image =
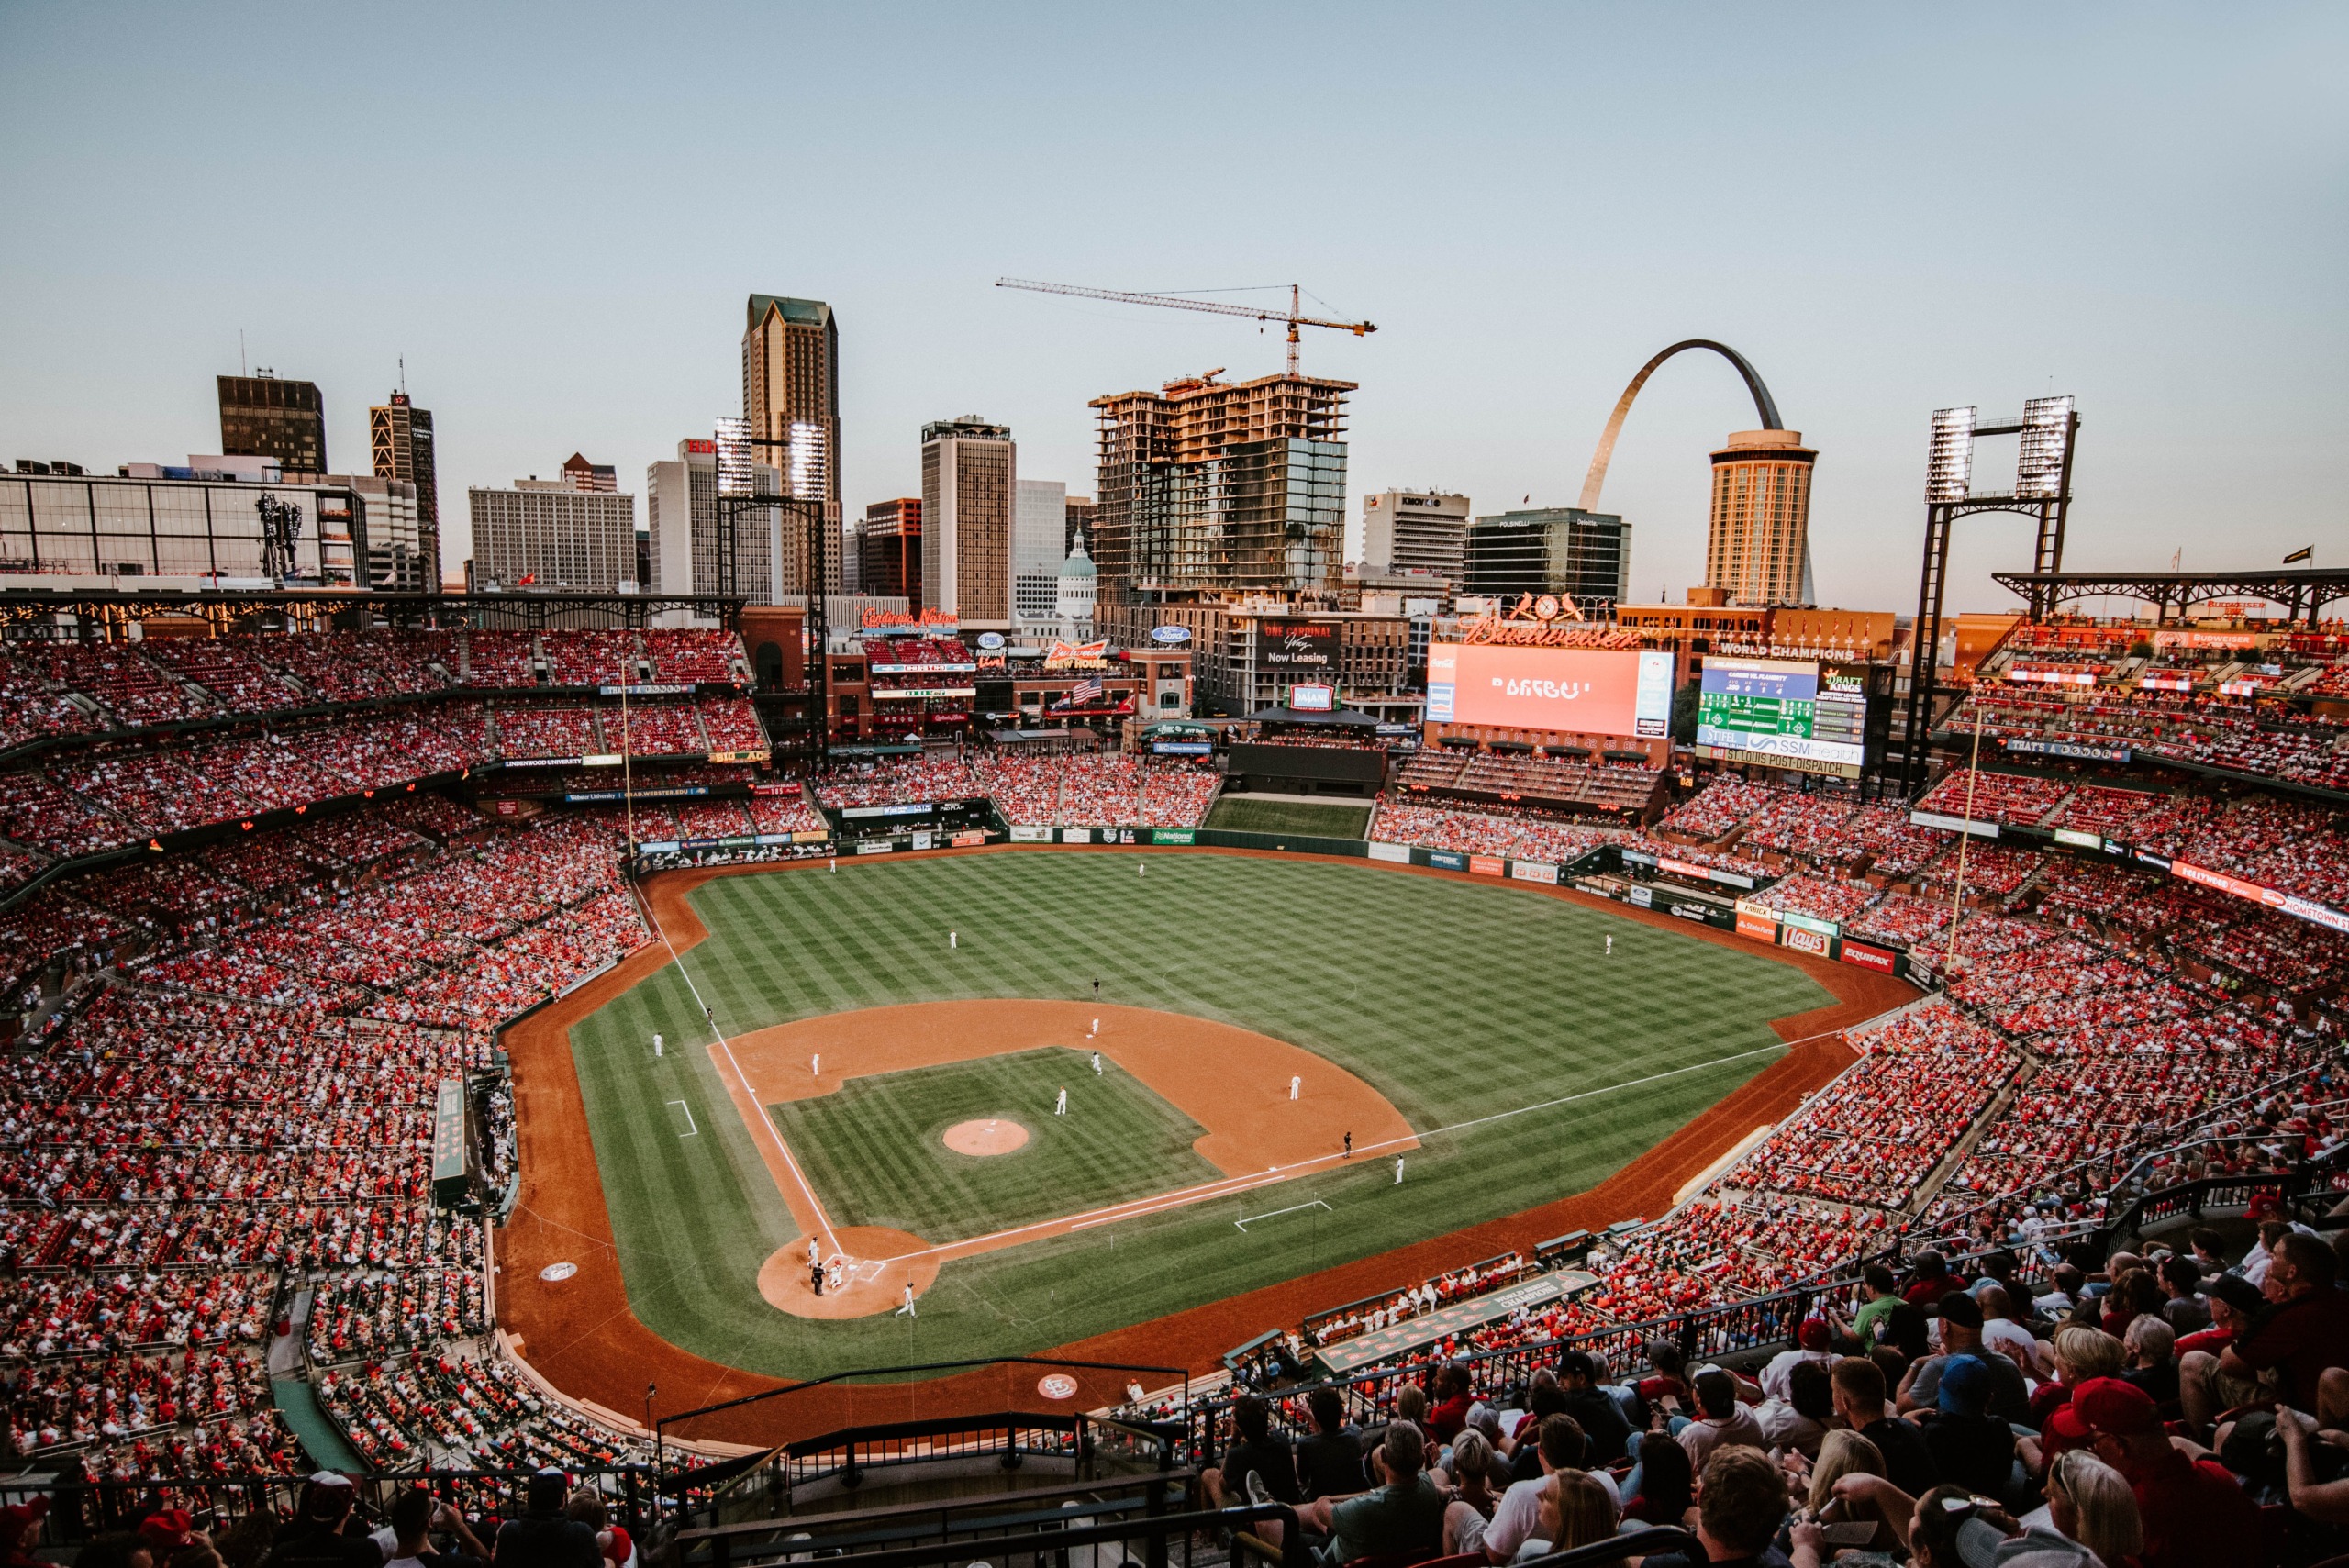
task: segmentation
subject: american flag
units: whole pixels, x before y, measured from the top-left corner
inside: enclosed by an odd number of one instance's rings
[[[1099,678],[1088,677],[1078,682],[1070,689],[1069,701],[1071,706],[1079,706],[1099,700],[1105,694],[1105,686]]]

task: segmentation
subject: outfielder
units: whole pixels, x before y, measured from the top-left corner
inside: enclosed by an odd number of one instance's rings
[[[1092,1069],[1097,1077],[1103,1075],[1104,1071],[1100,1052],[1097,1050],[1091,1053],[1091,1062]]]
[[[1067,1089],[1063,1086],[1059,1089],[1053,1115],[1062,1116],[1067,1115],[1068,1095]]]
[[[1301,1075],[1293,1075],[1289,1082],[1289,1091],[1288,1097],[1291,1102],[1296,1102],[1299,1100],[1301,1088]]]
[[[652,1042],[656,1058],[661,1058],[663,1054],[664,1043],[662,1035],[655,1031],[652,1037]]]
[[[1396,1161],[1394,1181],[1395,1184],[1400,1184],[1403,1180],[1405,1162],[1404,1157],[1398,1155]]]
[[[893,1315],[918,1318],[912,1284],[909,1279],[904,1287],[900,1306]]]

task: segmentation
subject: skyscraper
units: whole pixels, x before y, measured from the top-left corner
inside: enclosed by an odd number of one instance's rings
[[[922,430],[922,584],[927,606],[958,617],[963,624],[1008,629],[1012,612],[1011,526],[1016,481],[1016,449],[1008,427],[991,424],[974,415],[928,425]]]
[[[1231,384],[1205,377],[1166,383],[1160,392],[1133,391],[1097,398],[1097,484],[1094,549],[1104,605],[1208,592],[1282,594],[1336,589],[1342,575],[1345,485],[1344,396],[1356,384],[1284,374]]]
[[[265,370],[253,376],[217,376],[223,455],[249,455],[276,458],[284,473],[323,474],[328,471],[322,399],[315,383],[280,380]]]
[[[1378,573],[1426,573],[1456,584],[1462,580],[1470,505],[1468,496],[1441,493],[1388,490],[1364,497],[1364,543],[1361,562],[1365,570]]]
[[[1066,529],[1063,546],[1063,556],[1082,541],[1089,556],[1093,547],[1096,504],[1092,496],[1066,496],[1065,506]]]
[[[823,499],[823,519],[830,544],[825,551],[825,588],[839,590],[845,547],[837,454],[840,441],[837,325],[829,305],[818,301],[751,294],[748,301],[746,330],[741,343],[743,408],[757,462],[786,470],[799,469],[814,479]],[[800,564],[783,575],[795,585],[807,584],[805,532],[795,520],[786,527]]]
[[[1553,507],[1512,511],[1474,519],[1465,538],[1463,591],[1514,600],[1524,595],[1571,597],[1586,616],[1600,619],[1628,595],[1631,527],[1619,516]]]
[[[430,412],[415,406],[405,391],[394,391],[386,404],[370,408],[371,444],[373,473],[377,478],[405,482],[415,486],[420,546],[420,568],[423,590],[435,593],[441,590],[441,574],[433,423]]]
[[[1730,603],[1744,605],[1803,605],[1816,602],[1808,539],[1808,515],[1816,450],[1802,446],[1800,431],[1772,429],[1731,433],[1726,447],[1711,454],[1713,476],[1708,544],[1706,585],[1726,591]]]
[[[922,609],[922,500],[906,497],[868,505],[859,539],[859,593],[875,596],[905,596],[913,611]]]
[[[1019,616],[1040,619],[1054,617],[1061,568],[1068,554],[1066,485],[1062,482],[1020,479],[1017,482],[1011,539],[1014,609]]]

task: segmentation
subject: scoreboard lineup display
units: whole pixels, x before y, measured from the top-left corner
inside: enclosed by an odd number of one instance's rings
[[[1815,661],[1708,657],[1700,679],[1697,740],[1700,754],[1720,760],[1757,762],[1775,766],[1856,776],[1865,762],[1867,702],[1865,678],[1861,672],[1823,671]]]

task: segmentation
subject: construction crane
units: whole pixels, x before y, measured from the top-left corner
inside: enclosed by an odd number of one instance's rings
[[[1350,322],[1315,318],[1301,314],[1301,287],[1292,284],[1289,311],[1172,295],[1103,289],[1014,278],[997,278],[995,286],[1123,303],[1161,306],[1252,318],[1263,322],[1284,322],[1286,326],[1286,373],[1292,376],[1299,373],[1299,327],[1308,326],[1342,330],[1360,338],[1377,329],[1370,321]]]

